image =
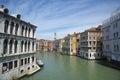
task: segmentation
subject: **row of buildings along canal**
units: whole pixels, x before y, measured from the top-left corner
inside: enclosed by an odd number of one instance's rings
[[[59,39],[56,39],[56,34],[58,33],[54,33],[55,38],[54,39],[53,41],[49,40],[43,40],[45,39],[37,40],[37,50],[42,51],[52,51],[62,53],[60,54],[76,55],[86,59],[101,59],[105,58],[116,66],[119,66],[120,68],[120,8],[119,8],[115,10],[108,19],[104,20],[102,25],[98,25],[98,27],[92,27],[88,29],[83,32],[74,32],[73,34],[69,34],[63,38]]]
[[[40,68],[36,62],[36,47],[38,51],[39,50],[52,51],[59,52],[63,54],[76,55],[80,56],[84,58],[91,59],[100,59],[102,55],[103,56],[107,57],[108,59],[114,61],[118,63],[120,62],[120,37],[120,13],[120,9],[118,9],[114,12],[112,14],[110,18],[105,21],[104,21],[103,25],[100,25],[97,27],[93,27],[80,33],[69,34],[63,38],[61,39],[55,39],[54,41],[48,40],[36,40],[38,41],[36,43],[35,32],[37,27],[34,25],[28,22],[21,20],[21,15],[19,14],[13,15],[9,14],[9,10],[2,5],[0,7],[0,80],[12,80],[21,77],[25,75],[29,75],[39,70]]]

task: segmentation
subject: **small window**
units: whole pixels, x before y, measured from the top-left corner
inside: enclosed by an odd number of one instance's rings
[[[21,59],[21,67],[23,64],[23,59]]]
[[[91,41],[89,43],[91,46]]]
[[[116,52],[116,45],[114,45],[114,52]]]
[[[118,38],[118,32],[116,32],[116,38]]]
[[[100,56],[98,53],[98,58]]]
[[[115,33],[113,33],[114,39],[115,37]]]
[[[28,63],[30,63],[30,58],[28,58]]]
[[[16,59],[14,62],[14,68],[18,67],[17,66],[17,62],[18,63]]]
[[[7,63],[3,63],[2,69],[2,73],[6,72],[8,67],[8,64]]]
[[[93,43],[95,46],[95,41]]]
[[[25,64],[27,64],[27,58],[25,58]]]
[[[34,57],[32,57],[32,62],[34,62]]]
[[[117,23],[115,25],[117,29],[118,24],[117,26]]]
[[[91,58],[91,54],[90,52],[90,56]]]
[[[9,69],[10,71],[13,67],[13,62],[9,62]]]

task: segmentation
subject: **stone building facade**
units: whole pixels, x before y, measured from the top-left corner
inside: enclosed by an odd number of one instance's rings
[[[70,38],[71,36],[71,38],[70,42],[71,40],[70,44],[71,42],[70,46],[71,44],[70,51],[70,55],[76,55],[77,51],[77,34],[76,33],[72,34],[71,34]]]
[[[69,55],[71,51],[71,35],[69,33],[68,35],[64,37],[64,41],[63,50],[63,54],[68,54]]]
[[[76,39],[77,42],[77,50],[76,48],[77,52],[76,50],[76,55],[79,56],[80,48],[80,32],[76,33],[76,35],[77,39],[76,37],[77,41]]]
[[[42,38],[41,40],[37,40],[36,43],[36,50],[39,51],[43,51],[44,47],[44,41],[43,43],[44,40]]]
[[[60,39],[56,39],[52,42],[53,48],[53,52],[59,52],[59,49],[60,45],[59,45],[60,43]]]
[[[119,66],[120,64],[120,8],[119,8],[113,12],[110,17],[111,18],[109,18],[103,22],[103,29],[102,34],[103,32],[103,55],[110,61],[114,61],[118,63],[115,64],[118,64],[119,62]]]
[[[81,36],[80,41],[80,49],[79,56],[80,56],[87,59],[100,59],[102,54],[102,26],[100,25],[96,28],[97,27],[93,27],[83,32],[82,32],[80,36]]]
[[[63,49],[63,54],[74,55],[76,55],[77,51],[77,33],[73,33],[75,34],[69,34],[64,38]]]
[[[39,39],[41,40],[37,40],[36,43],[36,47],[37,51],[52,51],[52,41],[50,40]]]
[[[33,73],[40,69],[36,63],[36,49],[35,36],[36,26],[35,26],[20,19],[21,16],[18,14],[14,15],[10,15],[9,12],[9,10],[3,6],[0,6],[0,80],[12,80],[21,77],[25,75],[28,75]]]

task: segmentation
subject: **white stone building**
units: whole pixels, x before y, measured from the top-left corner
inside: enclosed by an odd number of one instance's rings
[[[102,33],[101,26],[96,27],[98,28],[94,27],[93,27],[83,32],[82,32],[80,36],[81,36],[80,39],[80,49],[79,56],[80,56],[87,59],[100,59],[101,58],[102,50],[101,52],[102,47],[102,43],[101,45],[102,39]]]
[[[103,36],[103,55],[106,56],[109,61],[112,61],[110,60],[114,61],[118,61],[119,65],[120,63],[120,8],[117,9],[117,10],[112,13],[111,17],[104,21],[103,24],[103,32],[102,30]]]
[[[19,14],[15,15],[14,16],[9,14],[9,10],[3,6],[0,6],[0,80],[12,80],[18,78],[22,76],[31,74],[35,72],[40,69],[36,63],[36,51],[35,34],[36,26],[35,26],[20,19],[21,16]]]
[[[60,39],[58,40],[60,40],[59,45],[59,52],[62,53],[63,53],[63,48],[64,42],[64,38]]]
[[[64,39],[63,52],[63,54],[67,54],[70,55],[71,51],[71,35],[69,33]]]

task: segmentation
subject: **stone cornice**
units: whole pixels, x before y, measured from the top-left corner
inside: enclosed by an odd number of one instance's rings
[[[36,40],[36,38],[26,37],[24,36],[14,35],[2,33],[0,33],[0,39],[7,39],[5,38],[9,39],[22,40]]]

